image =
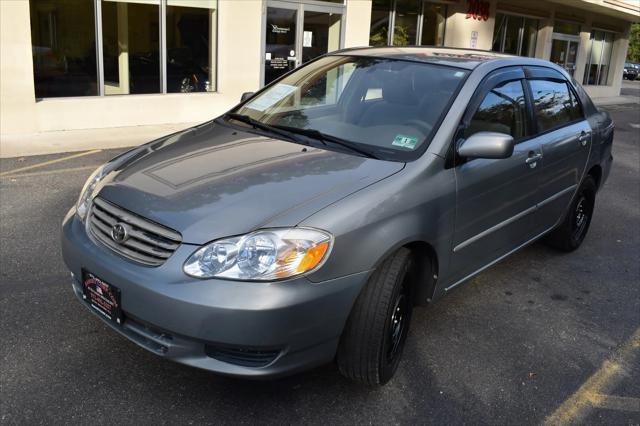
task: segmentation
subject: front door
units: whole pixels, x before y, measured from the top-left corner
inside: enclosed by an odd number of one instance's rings
[[[483,131],[511,134],[516,143],[512,157],[504,159],[460,159],[461,163],[455,167],[457,194],[455,228],[453,243],[453,267],[456,271],[456,281],[463,278],[525,243],[534,236],[536,200],[540,176],[541,147],[538,141],[531,137],[531,128],[525,95],[524,74],[521,69],[498,72],[489,78],[471,104],[463,124],[465,128],[462,137],[467,138],[475,133]],[[477,97],[482,101],[476,107]]]
[[[554,38],[552,44],[552,49],[550,59],[550,61],[564,68],[572,77],[574,74],[576,66],[576,61],[579,43],[579,39],[571,39],[561,38],[563,39]]]
[[[269,1],[266,7],[264,26],[264,57],[263,84],[268,84],[298,66],[319,56],[338,49],[342,46],[342,26],[343,6],[322,6],[311,4],[277,1]]]

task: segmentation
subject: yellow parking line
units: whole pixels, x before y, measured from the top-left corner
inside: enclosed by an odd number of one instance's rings
[[[55,159],[32,165],[28,166],[7,171],[0,173],[0,176],[3,176],[37,168],[38,168],[65,161],[76,158],[93,154],[103,151],[101,150],[93,150],[91,151],[83,152],[60,158]]]
[[[570,397],[553,413],[545,419],[543,425],[561,425],[581,423],[591,409],[603,405],[609,405],[605,408],[615,406],[633,408],[637,407],[638,398],[628,398],[616,397],[605,395],[613,390],[622,377],[630,374],[636,354],[640,349],[640,327],[633,334],[609,359],[604,361],[601,367]]]
[[[80,171],[92,170],[96,169],[99,165],[91,165],[89,166],[85,166],[73,168],[66,168],[47,171],[36,172],[28,173],[24,173],[12,175],[4,175],[0,176],[1,177],[7,179],[34,177],[51,175],[64,173],[68,173]]]
[[[611,395],[593,394],[589,396],[591,404],[595,407],[600,408],[617,410],[621,411],[640,412],[640,398],[615,396]]]

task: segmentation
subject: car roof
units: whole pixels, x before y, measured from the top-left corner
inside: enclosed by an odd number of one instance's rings
[[[419,46],[407,46],[403,47],[366,47],[342,49],[332,54],[374,57],[437,64],[450,66],[472,70],[484,63],[491,62],[500,62],[500,66],[519,65],[536,65],[549,66],[550,62],[534,58],[522,57],[490,51],[471,49],[427,47]]]

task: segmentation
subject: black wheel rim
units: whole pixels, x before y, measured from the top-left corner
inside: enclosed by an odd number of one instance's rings
[[[407,294],[405,286],[403,285],[394,302],[394,307],[391,315],[388,333],[387,363],[392,363],[399,354],[406,334],[407,324],[409,320],[409,298]]]
[[[577,241],[581,239],[584,235],[590,220],[591,212],[592,208],[591,204],[584,194],[580,196],[573,212],[572,229],[572,235],[573,239]]]

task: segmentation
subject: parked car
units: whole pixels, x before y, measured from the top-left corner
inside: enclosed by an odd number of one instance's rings
[[[640,68],[636,65],[632,63],[626,63],[624,64],[623,73],[623,78],[626,79],[631,80],[635,80],[640,72]]]
[[[87,308],[120,334],[156,354],[181,363],[232,376],[269,377],[292,373],[335,360],[345,376],[367,384],[384,384],[393,376],[401,357],[414,307],[433,303],[485,269],[540,238],[562,251],[573,251],[583,243],[593,216],[597,192],[606,180],[612,164],[613,123],[608,114],[597,109],[581,87],[562,68],[542,60],[474,51],[415,47],[347,49],[318,58],[289,73],[254,94],[244,94],[242,103],[214,120],[140,146],[113,159],[93,173],[63,223],[62,241],[64,260],[72,272],[73,292]]]

